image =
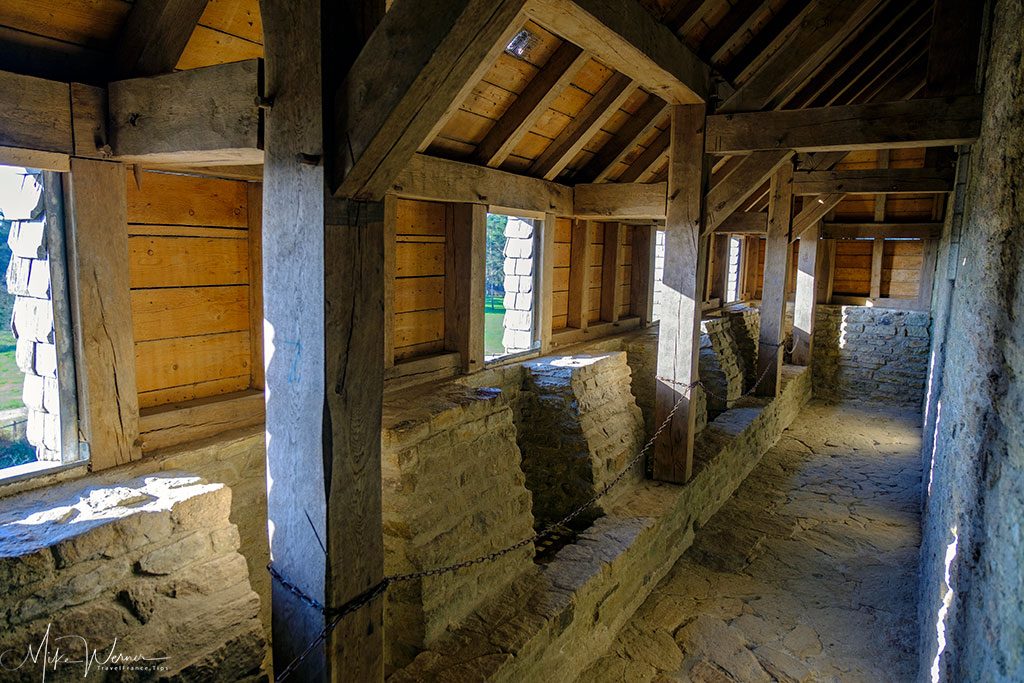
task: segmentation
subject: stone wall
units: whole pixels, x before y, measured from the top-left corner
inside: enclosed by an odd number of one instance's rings
[[[925,437],[925,471],[930,473],[924,515],[920,593],[920,679],[940,681],[1024,681],[1024,531],[1024,419],[1024,321],[1020,315],[1024,292],[1024,72],[1020,38],[1024,30],[1024,5],[1018,0],[997,0],[991,10],[992,25],[980,137],[970,156],[970,175],[963,204],[958,201],[950,215],[963,214],[962,227],[955,231],[948,221],[940,249],[936,317],[942,336],[936,340],[928,409],[933,430]]]
[[[259,616],[260,599],[250,586],[244,558],[238,553],[239,533],[229,519],[231,493],[227,488],[181,472],[128,479],[113,473],[6,498],[0,517],[0,579],[6,594],[0,614],[0,651],[5,651],[4,666],[12,670],[28,651],[46,644],[51,655],[59,647],[69,659],[83,659],[85,645],[104,661],[113,648],[122,657],[144,656],[154,661],[133,663],[158,669],[93,671],[103,680],[260,680],[266,644]],[[54,671],[51,663],[42,677],[46,680],[82,680],[85,664],[59,663]],[[45,664],[28,661],[15,671],[5,671],[5,680],[39,681]]]
[[[491,552],[511,541],[532,536],[531,499],[520,464],[511,400],[500,390],[450,384],[385,398],[382,443],[385,573],[407,573],[441,566]],[[385,603],[386,641],[385,661],[389,669],[406,664],[422,649],[432,646],[452,626],[460,622],[486,598],[502,590],[531,565],[534,551],[532,544],[493,562],[448,574],[395,585],[388,592]]]
[[[854,306],[818,305],[815,323],[813,354],[814,389],[816,397],[831,401],[863,401],[920,408],[922,402],[927,375],[930,338],[930,313],[922,311],[910,311]]]
[[[684,486],[669,486],[643,480],[628,488],[575,542],[561,549],[550,564],[533,568],[470,615],[463,624],[390,678],[393,683],[429,680],[462,681],[498,681],[573,680],[606,649],[621,627],[690,544],[696,528],[708,520],[758,462],[762,454],[773,445],[810,396],[810,373],[803,368],[785,367],[781,397],[773,401],[745,398],[738,401],[735,409],[723,413],[699,435],[694,478]]]
[[[568,357],[548,357],[526,363],[526,380],[520,400],[522,412],[517,436],[522,455],[522,466],[533,500],[535,527],[540,529],[558,520],[588,500],[620,472],[644,444],[643,418],[630,391],[631,373],[624,352],[613,352],[600,355],[575,355]],[[602,511],[598,508],[576,520],[580,526],[586,526]],[[638,464],[629,477],[634,483],[642,477],[642,464]]]
[[[506,353],[517,353],[533,348],[534,305],[534,222],[529,219],[509,217],[505,229],[506,242],[504,256],[504,287],[505,291],[504,304],[505,309],[503,338],[502,342]]]

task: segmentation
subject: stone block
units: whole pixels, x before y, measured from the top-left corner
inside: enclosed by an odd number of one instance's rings
[[[57,374],[57,359],[56,348],[54,343],[34,342],[33,364],[31,371],[35,374],[43,377],[56,378]]]
[[[8,238],[8,244],[14,256],[32,259],[40,259],[45,258],[47,254],[44,231],[45,221],[23,221],[12,223]]]
[[[12,328],[16,337],[39,342],[54,343],[54,329],[52,303],[48,300],[23,297],[17,297],[14,304],[12,318]]]

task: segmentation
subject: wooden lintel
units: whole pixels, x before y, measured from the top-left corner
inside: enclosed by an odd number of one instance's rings
[[[69,156],[73,151],[72,121],[69,84],[7,72],[0,72],[0,90],[4,93],[0,100],[0,147],[36,152],[45,152]]]
[[[939,222],[913,223],[850,223],[824,222],[821,237],[825,239],[859,239],[882,238],[904,238],[937,239],[941,236],[943,224]]]
[[[577,184],[574,189],[574,215],[579,218],[593,219],[630,220],[665,219],[667,182],[650,184],[630,183]]]
[[[658,22],[635,0],[530,0],[527,11],[538,23],[590,53],[614,70],[627,75],[634,81],[672,104],[691,104],[707,101],[710,85],[710,68],[688,49],[668,27]]]
[[[799,171],[794,174],[794,195],[823,194],[837,192],[861,194],[938,193],[949,192],[953,185],[953,176],[952,169],[858,169],[854,170],[812,171]]]
[[[108,89],[108,134],[114,156],[120,160],[144,163],[170,163],[246,165],[262,163],[262,114],[256,103],[260,90],[260,62],[256,59],[157,76],[112,82]]]
[[[767,150],[793,150],[799,152],[942,146],[974,143],[980,132],[981,98],[973,95],[953,98],[941,98],[777,111],[708,116],[707,153],[732,155]]]
[[[393,182],[388,191],[398,196],[413,199],[483,204],[542,214],[550,212],[563,216],[573,216],[573,189],[565,185],[480,166],[416,154]]]
[[[714,233],[751,234],[763,234],[766,232],[767,220],[767,213],[762,211],[737,211],[728,216],[724,221],[717,226]]]

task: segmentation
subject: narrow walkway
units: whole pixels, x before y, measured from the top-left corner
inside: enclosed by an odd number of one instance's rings
[[[608,653],[578,679],[587,683],[665,681],[723,682],[814,681],[911,681],[916,673],[915,593],[919,543],[920,435],[917,414],[850,404],[835,406],[811,403],[731,499],[697,536],[695,542],[624,628]]]

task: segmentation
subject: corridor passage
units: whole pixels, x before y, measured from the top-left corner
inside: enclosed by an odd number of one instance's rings
[[[722,509],[696,537],[696,541],[631,619],[607,654],[578,679],[588,683],[654,681],[728,682],[795,681],[911,681],[915,674],[915,601],[921,476],[919,418],[917,413],[852,404],[834,406],[812,402]]]

